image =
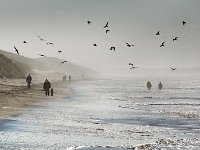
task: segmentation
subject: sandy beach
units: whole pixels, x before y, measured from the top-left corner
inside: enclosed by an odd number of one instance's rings
[[[54,88],[54,96],[46,96],[45,93],[42,88],[44,83],[40,82],[31,85],[31,89],[27,89],[26,83],[24,79],[1,79],[0,82],[0,119],[3,119],[9,116],[14,116],[19,114],[22,113],[25,108],[30,107],[40,107],[40,102],[47,101],[61,97],[68,94],[67,91],[67,86],[68,82],[58,81],[54,81],[51,83],[53,88]]]
[[[68,82],[52,82],[55,90],[55,96],[44,97],[44,91],[41,91],[41,84],[33,85],[34,89],[27,91],[25,85],[15,89],[18,96],[17,98],[12,95],[15,103],[20,100],[19,104],[10,104],[11,109],[4,109],[11,114],[4,114],[4,118],[0,122],[0,150],[11,150],[22,149],[33,150],[38,149],[49,150],[53,149],[60,150],[77,149],[86,150],[90,149],[101,150],[111,149],[112,150],[135,149],[139,150],[148,149],[199,149],[200,145],[199,134],[200,126],[199,117],[199,78],[195,77],[193,79],[184,77],[180,79],[172,78],[166,78],[167,83],[163,91],[159,91],[154,87],[151,91],[147,91],[144,87],[144,78],[130,79],[107,79],[87,80]],[[156,83],[157,78],[151,78],[152,83]],[[14,111],[17,107],[21,111]],[[175,81],[180,84],[175,85],[174,82]],[[9,105],[1,105],[4,107]],[[190,87],[195,86],[195,88]],[[5,117],[7,115],[11,116]]]

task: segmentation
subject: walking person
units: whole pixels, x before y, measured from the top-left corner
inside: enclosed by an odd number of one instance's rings
[[[69,74],[69,83],[71,80],[71,76]]]
[[[43,89],[45,89],[45,93],[47,97],[47,94],[49,97],[49,90],[51,87],[51,83],[46,79],[43,85]]]
[[[164,89],[163,88],[163,86],[161,82],[158,84],[159,91],[160,90]]]
[[[28,89],[30,89],[30,86],[32,79],[31,75],[29,74],[26,79]]]
[[[63,78],[63,81],[66,81],[66,74]]]
[[[152,85],[150,81],[149,82],[148,80],[147,85],[148,90],[151,90]]]

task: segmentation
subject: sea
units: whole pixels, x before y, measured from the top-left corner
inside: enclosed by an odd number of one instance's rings
[[[67,83],[67,89],[66,96],[49,101],[41,102],[41,107],[32,108],[28,108],[21,114],[9,117],[0,121],[0,150],[14,150],[18,149],[27,150],[73,150],[77,149],[84,150],[105,150],[144,149],[181,150],[200,150],[200,80],[199,76],[153,77],[146,77],[142,77],[110,78],[84,80]],[[152,82],[152,89],[148,91],[146,85],[147,81]],[[159,91],[158,86],[160,81],[163,85],[163,89]]]

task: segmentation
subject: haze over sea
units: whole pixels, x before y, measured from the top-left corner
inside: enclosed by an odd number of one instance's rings
[[[5,118],[0,120],[0,150],[34,150],[93,149],[100,150],[109,149],[120,150],[129,148],[136,149],[184,149],[200,149],[200,61],[199,57],[200,29],[200,0],[93,0],[0,0],[0,97],[0,117]],[[46,97],[41,89],[43,83],[46,78],[50,81],[54,90],[54,96]],[[34,78],[31,82],[31,90],[27,89],[24,78],[29,74]],[[63,77],[67,78],[72,75],[72,83],[60,81]],[[149,92],[146,87],[147,81],[151,81],[153,87]],[[158,90],[159,82],[163,83],[163,90]],[[21,111],[17,115],[14,110]],[[37,105],[36,108],[29,107]]]
[[[200,96],[200,80],[199,76],[181,76],[177,77],[144,77],[122,78],[111,78],[91,80],[85,80],[67,85],[70,94],[63,98],[48,102],[43,103],[44,107],[36,108],[28,108],[24,114],[8,118],[0,123],[0,150],[11,149],[73,149],[78,146],[81,149],[108,149],[108,147],[116,147],[112,149],[124,149],[130,147],[145,148],[159,149],[157,148],[168,149],[200,149],[200,122],[199,118]],[[146,90],[146,83],[149,79],[153,86],[151,91]],[[161,91],[158,90],[157,85],[160,81],[163,83],[164,89]]]

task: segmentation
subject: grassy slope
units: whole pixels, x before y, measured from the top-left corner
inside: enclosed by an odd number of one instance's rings
[[[13,62],[12,60],[1,54],[0,55],[0,77],[3,78],[1,77],[12,78],[25,78],[26,73],[28,73],[25,71],[29,70],[28,67],[18,62]]]
[[[64,74],[68,75],[72,75],[73,77],[80,78],[82,77],[82,74],[84,74],[84,77],[92,77],[96,76],[96,72],[88,68],[83,67],[70,62],[68,62],[62,65],[60,65],[61,60],[57,58],[52,57],[40,58],[29,58],[12,53],[1,50],[0,51],[0,56],[1,54],[0,61],[0,77],[13,78],[23,78],[28,74],[45,74],[45,77],[47,77],[51,74],[53,76],[57,74],[60,79]]]

